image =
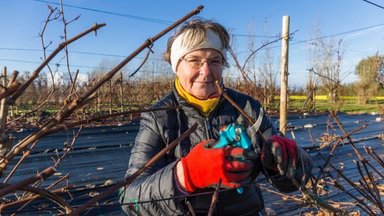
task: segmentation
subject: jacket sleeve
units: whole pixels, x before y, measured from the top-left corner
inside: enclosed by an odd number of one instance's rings
[[[176,190],[174,182],[174,176],[173,169],[177,161],[170,162],[165,155],[161,158],[153,165],[140,174],[130,185],[120,189],[119,196],[120,202],[125,213],[129,215],[185,215],[184,208],[180,200],[172,199],[167,199],[175,196]],[[126,178],[134,173],[141,168],[144,164],[165,147],[165,142],[157,125],[155,117],[152,113],[143,113],[139,131],[135,141],[135,144],[131,152],[127,171],[125,177]]]

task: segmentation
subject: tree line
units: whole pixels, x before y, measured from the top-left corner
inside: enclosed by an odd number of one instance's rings
[[[105,84],[97,90],[95,99],[82,109],[87,113],[105,112],[110,113],[135,109],[142,109],[149,106],[172,89],[174,76],[167,64],[156,61],[149,61],[139,73],[136,77],[129,77],[126,72],[121,71]],[[336,103],[340,102],[340,96],[357,96],[356,103],[367,104],[372,96],[377,96],[384,95],[384,91],[380,84],[379,80],[380,72],[383,68],[384,56],[374,55],[361,60],[357,66],[355,72],[360,79],[355,82],[346,84],[342,84],[335,75],[328,71],[330,69],[318,67],[316,70],[325,72],[318,72],[313,69],[309,70],[310,78],[307,82],[306,86],[294,86],[289,88],[290,94],[307,96],[307,105],[306,110],[313,110],[314,95],[328,95],[330,103]],[[65,101],[68,95],[68,89],[72,88],[72,85],[68,79],[62,79],[53,85],[46,73],[42,73],[19,98],[11,108],[12,115],[15,116],[33,109],[46,101],[44,108],[36,113],[55,111],[59,109]],[[273,109],[277,107],[275,96],[279,95],[279,87],[276,81],[278,70],[273,71],[271,63],[260,66],[258,72],[252,71],[248,68],[252,77],[248,82],[242,77],[237,77],[225,76],[225,85],[246,93],[256,98],[263,103],[266,108]],[[95,69],[89,75],[86,81],[80,82],[76,85],[76,90],[80,92],[92,85],[108,72],[107,69]],[[21,83],[30,78],[30,73],[27,72],[18,77]],[[106,66],[113,63],[107,59],[101,63],[99,68],[109,68]],[[316,81],[311,80],[317,75]],[[227,70],[237,70],[232,67]],[[231,71],[225,74],[233,74]],[[326,73],[333,74],[328,76]]]

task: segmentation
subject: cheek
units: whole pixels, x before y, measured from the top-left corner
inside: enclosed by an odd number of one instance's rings
[[[215,80],[221,80],[222,78],[222,71],[216,71],[218,72],[213,72],[212,75]]]
[[[194,80],[198,77],[198,73],[191,72],[187,71],[189,72],[182,72],[178,73],[179,80],[186,83],[188,82],[189,83],[194,81],[192,80]]]
[[[177,73],[177,75],[180,83],[185,89],[189,89],[192,86],[193,82],[196,78],[198,74],[199,73],[194,73],[190,71],[184,71],[182,70]]]

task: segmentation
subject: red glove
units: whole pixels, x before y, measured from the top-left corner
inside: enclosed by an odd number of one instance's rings
[[[253,164],[247,157],[246,150],[238,147],[232,147],[228,146],[223,148],[211,148],[215,141],[216,140],[205,140],[194,147],[188,155],[181,159],[184,173],[185,187],[188,192],[193,192],[197,189],[206,188],[212,186],[217,185],[220,179],[223,187],[230,188],[237,188],[241,186],[241,181],[246,179],[250,174],[252,170]]]
[[[265,167],[279,172],[280,175],[286,175],[290,178],[293,178],[298,161],[298,150],[296,142],[287,138],[275,135],[270,138],[264,145],[262,149],[261,156],[262,163]]]

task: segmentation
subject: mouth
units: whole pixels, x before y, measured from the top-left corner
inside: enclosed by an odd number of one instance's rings
[[[195,83],[208,84],[215,82],[213,81],[194,81]]]

